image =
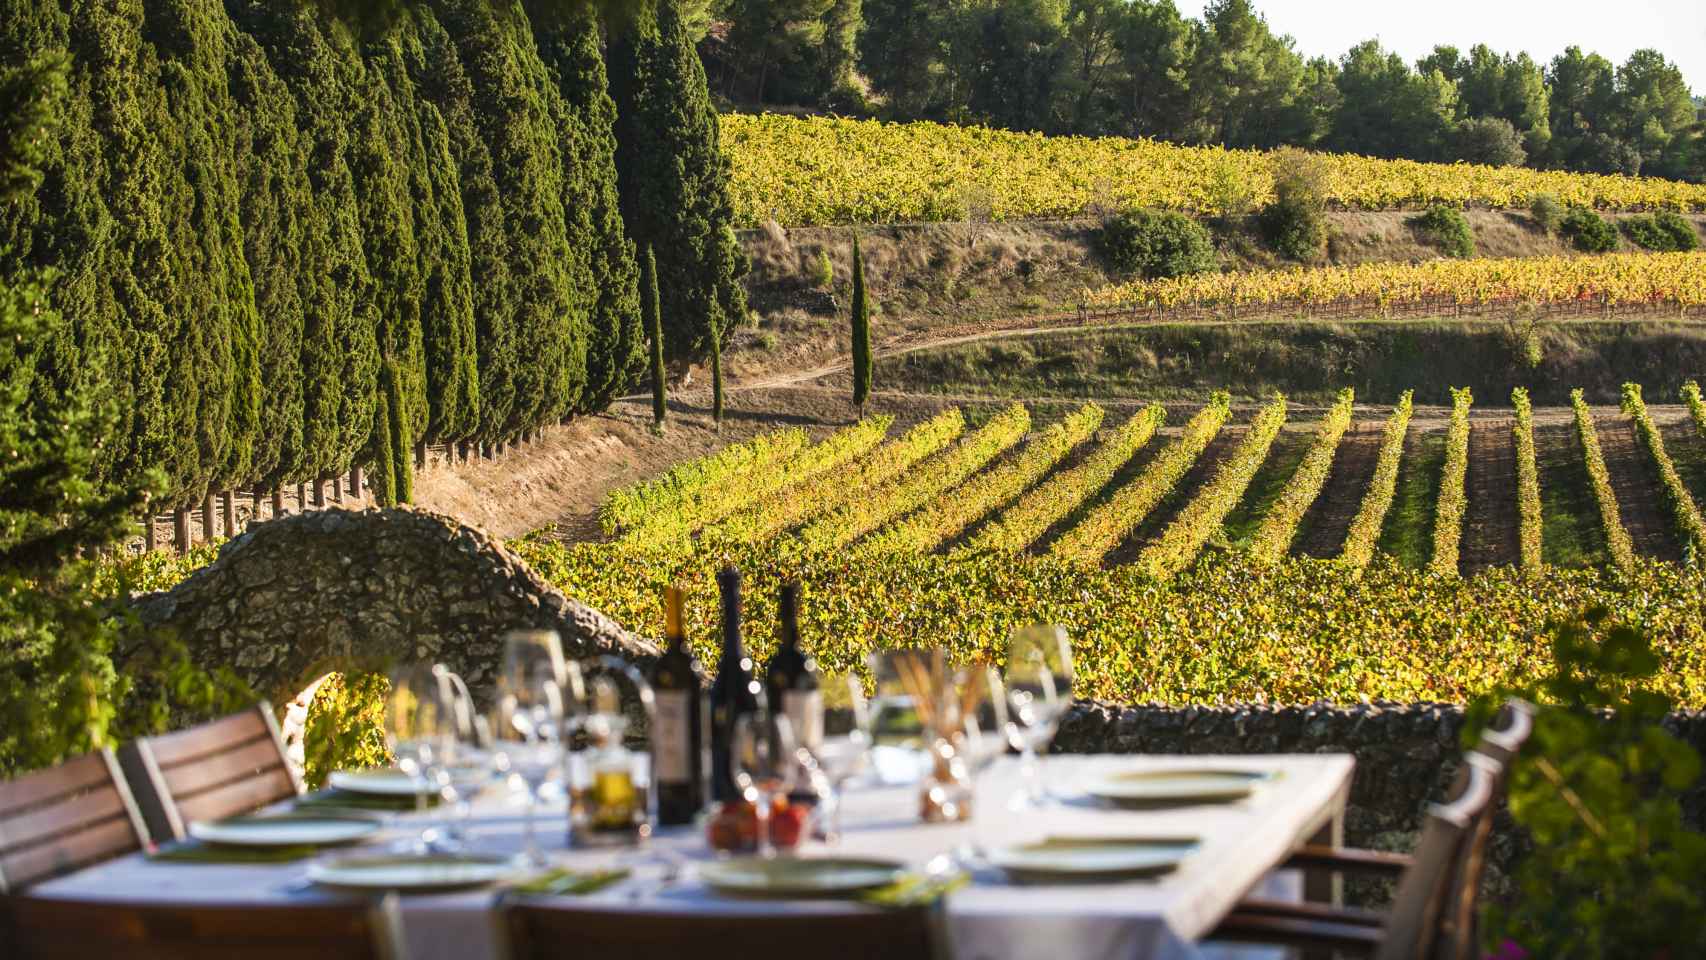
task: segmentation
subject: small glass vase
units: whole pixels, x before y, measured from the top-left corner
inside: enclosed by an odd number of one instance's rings
[[[926,823],[967,821],[971,818],[973,797],[972,780],[961,750],[961,735],[957,732],[944,735],[938,732],[929,748],[930,770],[920,785],[920,817]]]

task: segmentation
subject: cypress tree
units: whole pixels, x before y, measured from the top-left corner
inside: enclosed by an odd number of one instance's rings
[[[395,382],[395,369],[389,360],[382,365],[376,403],[384,414],[373,418],[373,434],[371,442],[370,473],[376,503],[382,507],[393,507],[398,503],[394,460],[390,454],[395,441],[390,430],[393,421],[391,401]]]
[[[851,319],[853,382],[853,401],[858,410],[859,416],[863,419],[866,402],[869,396],[873,375],[870,338],[869,304],[858,237],[856,233],[853,238],[852,255],[852,274]]]
[[[656,262],[652,249],[647,246],[641,259],[641,278],[640,289],[642,306],[650,341],[650,373],[653,398],[654,428],[661,434],[667,413],[663,335],[659,310],[659,293],[657,285]]]
[[[733,233],[733,214],[728,192],[728,160],[720,149],[717,119],[707,90],[704,70],[682,18],[682,0],[652,0],[638,5],[611,27],[610,85],[617,109],[617,167],[623,216],[630,236],[656,251],[666,356],[690,360],[709,347],[714,353],[723,333],[746,316],[745,297],[739,282],[748,265]]]
[[[721,335],[713,324],[710,336],[710,359],[713,383],[713,421],[720,429],[724,414],[724,390],[720,347]]]

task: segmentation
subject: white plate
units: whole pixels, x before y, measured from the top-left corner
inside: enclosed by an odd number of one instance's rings
[[[770,859],[747,857],[701,864],[698,869],[701,880],[709,887],[720,892],[752,896],[800,897],[845,895],[887,886],[903,877],[905,866],[894,861],[833,857],[783,857]]]
[[[369,836],[379,830],[381,825],[378,821],[347,818],[288,816],[235,818],[219,821],[199,821],[189,824],[187,832],[191,838],[206,843],[233,846],[258,847],[278,847],[308,845],[320,846],[350,843]]]
[[[1171,871],[1198,848],[1195,839],[1087,839],[1051,839],[1037,843],[993,849],[987,854],[990,863],[1019,880],[1068,880],[1113,879],[1148,876]]]
[[[1233,802],[1252,795],[1257,784],[1272,775],[1259,771],[1203,769],[1199,770],[1181,769],[1168,771],[1148,770],[1106,776],[1089,784],[1085,791],[1092,797],[1121,806],[1168,805]]]
[[[464,854],[393,855],[381,854],[353,854],[316,861],[308,866],[307,879],[313,883],[326,886],[368,890],[439,890],[477,887],[500,881],[518,874],[518,868],[513,858],[494,855]]]
[[[393,797],[402,796],[407,797],[434,792],[429,786],[396,769],[373,769],[375,770],[335,771],[328,776],[327,785],[338,790],[371,795]]]

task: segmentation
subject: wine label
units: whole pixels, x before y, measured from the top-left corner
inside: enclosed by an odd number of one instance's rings
[[[821,746],[823,735],[823,721],[824,711],[821,691],[790,691],[783,692],[783,708],[798,744],[815,752]]]
[[[690,694],[685,691],[660,691],[655,694],[652,741],[656,780],[661,783],[677,783],[689,781],[691,777],[690,758]]]

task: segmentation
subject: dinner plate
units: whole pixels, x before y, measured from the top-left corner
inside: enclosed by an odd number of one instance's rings
[[[1026,881],[1125,879],[1155,875],[1171,871],[1198,848],[1195,838],[1051,838],[1040,842],[993,849],[986,854],[989,862],[1015,879]]]
[[[382,825],[374,819],[295,816],[275,817],[242,817],[216,821],[197,821],[189,824],[187,832],[190,838],[206,843],[230,846],[258,847],[325,846],[349,843],[365,838],[379,830]]]
[[[1099,800],[1121,806],[1151,806],[1233,802],[1252,795],[1257,784],[1272,776],[1264,771],[1221,769],[1136,770],[1102,777],[1087,786],[1086,793]]]
[[[363,890],[442,890],[477,887],[500,881],[515,875],[519,870],[513,857],[472,853],[442,854],[352,854],[319,860],[309,865],[306,879],[318,885]]]
[[[698,869],[701,880],[709,887],[720,892],[751,896],[796,897],[819,897],[851,894],[887,886],[904,876],[905,866],[894,861],[837,857],[773,858],[746,857],[702,864]]]
[[[419,782],[403,771],[395,768],[336,771],[328,776],[327,785],[335,789],[377,796],[400,797],[411,797],[419,793],[433,793],[431,788]],[[476,766],[451,766],[450,771],[452,782],[462,788],[479,784],[490,775],[485,767]]]

